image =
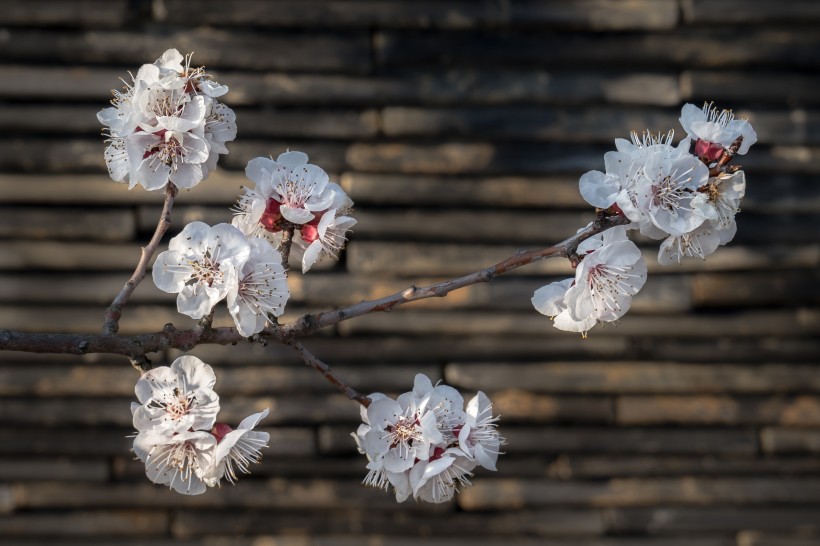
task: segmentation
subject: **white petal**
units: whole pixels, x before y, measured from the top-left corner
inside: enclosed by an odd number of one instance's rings
[[[302,152],[294,151],[288,151],[279,155],[276,162],[281,165],[292,171],[294,169],[302,165],[307,164],[308,160],[308,155]]]
[[[574,281],[573,277],[562,281],[551,283],[536,290],[531,300],[533,305],[537,311],[547,316],[553,317],[557,315],[567,307],[563,300],[567,291]]]

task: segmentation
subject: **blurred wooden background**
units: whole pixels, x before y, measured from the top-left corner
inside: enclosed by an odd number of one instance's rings
[[[603,153],[631,130],[676,128],[681,103],[711,100],[751,118],[761,140],[743,160],[749,186],[735,241],[705,261],[663,268],[655,261],[657,245],[645,247],[652,275],[630,313],[616,325],[595,328],[587,340],[558,331],[528,303],[534,289],[571,272],[563,261],[545,262],[439,300],[351,320],[304,343],[363,392],[408,390],[417,371],[466,390],[486,390],[496,403],[509,444],[496,473],[482,472],[456,502],[444,506],[395,505],[389,495],[360,486],[365,464],[349,435],[358,421],[358,409],[280,346],[199,347],[195,352],[216,367],[224,419],[232,421],[269,405],[272,440],[263,462],[239,484],[189,499],[149,483],[129,453],[130,403],[137,375],[123,358],[0,354],[0,541],[4,544],[135,544],[356,545],[462,544],[548,544],[566,546],[804,546],[820,544],[820,78],[820,3],[808,0],[348,1],[30,0],[3,4],[0,24],[0,327],[52,331],[99,331],[105,306],[127,278],[155,224],[162,197],[112,183],[106,176],[97,111],[106,106],[119,78],[174,46],[231,88],[224,101],[237,111],[239,134],[219,172],[177,200],[173,231],[191,220],[228,221],[249,158],[295,149],[305,151],[353,196],[359,221],[342,262],[293,278],[289,316],[386,294],[414,282],[459,275],[498,261],[518,249],[545,246],[574,232],[592,216],[577,192],[578,175],[603,166]],[[123,332],[155,331],[168,322],[187,324],[175,312],[174,297],[156,291],[149,279],[139,288],[122,321]],[[168,364],[175,355],[154,355],[155,364]]]

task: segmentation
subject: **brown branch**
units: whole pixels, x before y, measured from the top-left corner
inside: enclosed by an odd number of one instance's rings
[[[171,210],[178,191],[176,187],[169,182],[166,187],[165,202],[156,229],[150,241],[141,251],[141,257],[131,277],[126,283],[107,309],[105,313],[105,320],[102,332],[109,335],[116,334],[119,328],[118,323],[122,313],[122,309],[138,285],[145,276],[147,267],[156,250],[163,236],[171,225]]]
[[[433,297],[443,297],[454,290],[482,282],[489,282],[499,275],[542,259],[572,256],[580,243],[590,237],[613,227],[629,223],[628,219],[619,215],[613,216],[600,211],[597,218],[591,225],[575,235],[556,245],[544,249],[518,253],[494,265],[468,275],[423,287],[412,286],[402,291],[379,299],[361,302],[341,309],[305,315],[293,322],[285,325],[273,325],[260,332],[259,338],[274,338],[291,345],[299,338],[308,336],[322,328],[356,317],[373,312],[386,311],[407,303]],[[187,351],[200,344],[211,344],[228,345],[248,340],[231,327],[211,328],[200,324],[189,330],[177,330],[169,323],[161,332],[127,336],[103,334],[30,333],[0,329],[0,350],[13,350],[37,353],[60,353],[69,354],[106,353],[128,356],[140,369],[145,366],[144,356],[148,353],[163,351],[173,348]]]
[[[309,366],[319,373],[340,390],[350,399],[357,402],[363,406],[368,407],[372,401],[368,397],[361,394],[341,379],[331,370],[329,366],[320,360],[306,349],[300,341],[292,340],[286,343],[293,348],[300,356],[305,364]]]
[[[305,315],[296,321],[276,328],[275,336],[283,340],[292,339],[309,335],[318,330],[352,318],[373,312],[389,311],[400,305],[418,300],[436,297],[443,297],[455,290],[483,282],[490,282],[496,277],[509,271],[543,259],[558,257],[569,257],[573,255],[578,245],[586,239],[613,227],[628,224],[629,220],[622,215],[610,216],[600,211],[598,216],[592,224],[580,232],[556,245],[543,249],[519,253],[485,269],[457,278],[422,287],[413,286],[401,291],[379,299],[366,301],[336,310]]]
[[[282,237],[280,245],[280,249],[282,260],[282,265],[287,272],[288,268],[289,258],[292,245],[295,228],[292,226],[285,228],[282,232]]]

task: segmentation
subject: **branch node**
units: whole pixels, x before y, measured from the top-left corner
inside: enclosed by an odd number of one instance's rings
[[[144,355],[137,356],[133,356],[129,357],[130,364],[138,371],[143,374],[152,369],[152,365],[150,360]]]
[[[88,340],[81,340],[78,344],[77,346],[79,351],[84,354],[89,350],[90,346],[90,344]]]
[[[173,323],[166,323],[163,327],[163,332],[168,334],[173,333],[177,330]]]

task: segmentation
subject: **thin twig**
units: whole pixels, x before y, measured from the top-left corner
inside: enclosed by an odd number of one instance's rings
[[[455,290],[474,284],[491,281],[497,276],[542,259],[571,256],[580,243],[590,237],[613,227],[626,224],[629,220],[621,216],[611,216],[600,211],[595,222],[577,234],[556,245],[540,250],[518,253],[494,265],[468,275],[423,287],[411,287],[380,299],[365,301],[336,310],[305,315],[291,323],[283,325],[274,324],[260,333],[259,338],[274,338],[289,344],[299,338],[308,336],[325,327],[372,312],[386,311],[407,303],[433,297],[443,297]],[[248,340],[231,327],[212,328],[196,327],[189,330],[177,330],[171,325],[166,325],[161,332],[149,333],[131,336],[53,333],[34,333],[0,330],[0,350],[13,350],[37,353],[53,353],[74,354],[103,353],[124,355],[134,360],[146,354],[166,350],[171,348],[187,350],[201,344],[229,345]]]
[[[282,258],[282,265],[288,272],[288,265],[291,247],[293,243],[294,227],[290,226],[282,230],[282,237],[280,245],[280,250]]]
[[[141,257],[131,277],[126,283],[107,309],[105,313],[105,322],[102,330],[103,334],[110,335],[116,334],[119,328],[119,321],[123,308],[138,285],[145,276],[147,267],[156,250],[163,236],[171,225],[171,211],[178,189],[169,182],[166,187],[166,193],[163,208],[155,231],[150,241],[141,251]]]
[[[372,401],[368,397],[361,394],[341,379],[331,370],[329,366],[320,360],[306,349],[300,341],[293,340],[287,343],[290,346],[300,355],[305,364],[309,366],[319,373],[340,390],[350,399],[357,402],[363,406],[368,407]]]
[[[283,340],[306,336],[318,330],[346,320],[373,312],[389,311],[398,306],[411,302],[434,297],[443,297],[455,290],[483,282],[489,282],[498,276],[525,265],[544,259],[558,257],[568,257],[572,255],[579,244],[588,238],[616,226],[628,224],[629,220],[622,215],[608,216],[600,212],[596,221],[580,232],[556,245],[543,249],[519,253],[508,258],[494,265],[468,275],[422,287],[411,286],[404,290],[379,299],[365,301],[340,309],[305,315],[293,322],[275,328],[275,335]]]

